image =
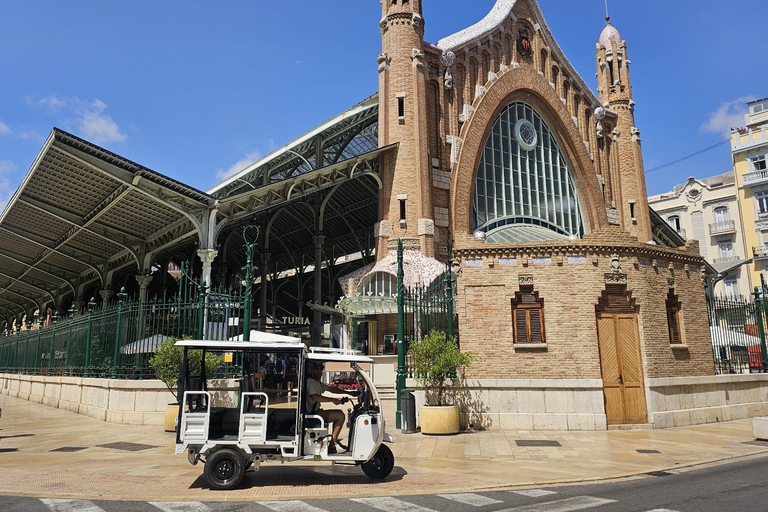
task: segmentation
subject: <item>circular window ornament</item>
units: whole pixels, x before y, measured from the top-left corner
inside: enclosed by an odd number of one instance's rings
[[[517,141],[523,150],[530,151],[536,147],[537,137],[537,133],[533,124],[526,119],[521,119],[515,124],[514,134]]]

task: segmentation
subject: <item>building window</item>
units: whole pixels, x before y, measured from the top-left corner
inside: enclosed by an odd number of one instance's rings
[[[759,214],[764,214],[768,213],[768,191],[760,191],[755,194],[755,198],[757,203],[757,209]]]
[[[724,206],[716,207],[714,211],[715,217],[715,222],[719,224],[720,223],[724,223],[730,220],[729,216],[729,212],[728,208]]]
[[[723,261],[728,261],[732,260],[734,255],[733,248],[733,244],[732,240],[722,240],[718,242],[719,250],[719,258]]]
[[[762,155],[760,156],[751,158],[752,165],[754,171],[765,171],[767,167],[766,164],[766,155]]]
[[[678,215],[674,215],[669,217],[668,216],[667,221],[668,225],[672,227],[673,229],[679,233],[681,230],[681,225],[680,218]]]
[[[528,104],[514,101],[501,111],[485,143],[477,170],[474,203],[474,231],[486,232],[488,242],[503,242],[580,239],[585,234],[579,199],[568,161],[551,129],[537,112]]]
[[[512,317],[514,329],[514,343],[519,344],[531,343],[540,344],[546,343],[544,327],[543,299],[538,298],[538,293],[533,291],[533,286],[520,285],[520,291],[515,293],[515,297],[512,301]]]
[[[680,315],[681,305],[678,299],[678,296],[674,294],[674,289],[670,289],[666,301],[666,306],[670,344],[678,344],[682,343],[680,324]]]
[[[725,296],[729,299],[733,299],[737,297],[738,293],[737,278],[733,277],[728,277],[724,279]]]

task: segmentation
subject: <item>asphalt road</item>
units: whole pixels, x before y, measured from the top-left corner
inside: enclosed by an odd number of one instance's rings
[[[256,501],[249,503],[206,503],[194,502],[172,503],[150,503],[140,500],[140,490],[137,489],[137,501],[129,502],[92,501],[14,497],[0,497],[0,509],[4,512],[126,512],[130,511],[153,512],[243,512],[247,511],[306,512],[374,512],[378,510],[391,512],[567,512],[583,510],[597,512],[686,512],[761,511],[768,510],[768,455],[676,474],[670,473],[636,479],[587,485],[511,490],[461,494],[387,497],[294,501]]]

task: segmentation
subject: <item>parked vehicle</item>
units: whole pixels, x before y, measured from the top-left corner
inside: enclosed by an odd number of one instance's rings
[[[217,489],[232,489],[240,484],[249,468],[258,471],[264,462],[318,461],[359,465],[369,478],[382,479],[389,475],[395,465],[392,451],[383,442],[394,442],[385,431],[385,424],[378,393],[370,378],[360,367],[360,363],[372,363],[371,359],[351,350],[307,348],[299,339],[251,331],[251,342],[183,340],[175,344],[184,348],[183,374],[180,379],[180,401],[176,446],[176,454],[187,452],[190,464],[204,463],[204,476],[211,487]],[[348,411],[348,452],[329,453],[330,429],[321,416],[305,409],[308,366],[315,362],[332,363],[338,368],[342,367],[358,384],[357,402]],[[234,361],[242,361],[243,368],[263,368],[267,360],[273,360],[279,353],[298,360],[296,390],[263,389],[258,391],[245,391],[246,387],[226,387],[206,377],[204,368],[196,369],[202,375],[191,375],[188,361],[189,350],[209,352],[231,353]]]

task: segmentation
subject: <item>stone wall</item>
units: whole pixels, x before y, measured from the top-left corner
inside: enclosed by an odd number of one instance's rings
[[[714,377],[694,377],[649,379],[647,386],[650,420],[656,428],[664,428],[734,420],[768,415],[768,374],[747,374],[743,375],[722,375]]]
[[[453,388],[448,391],[447,402],[459,404],[461,427],[479,430],[496,429],[525,430],[580,430],[584,431],[603,430],[607,428],[603,402],[602,379],[564,379],[560,380],[538,379],[469,379],[461,389]],[[425,390],[416,390],[417,415],[426,401]],[[416,382],[411,380],[408,386],[414,386]]]
[[[160,380],[119,380],[72,377],[53,377],[7,374],[0,374],[0,392],[5,395],[43,404],[114,423],[141,425],[163,425],[165,405],[175,402],[175,398]]]
[[[461,425],[463,429],[560,430],[607,430],[602,379],[469,379],[459,388],[450,388],[447,403],[457,403],[460,408]],[[749,374],[699,377],[659,378],[646,380],[649,425],[653,428],[667,428],[735,420],[768,415],[768,374]],[[424,389],[416,389],[417,425],[420,408],[427,402]],[[417,382],[409,378],[408,387],[418,388]]]

